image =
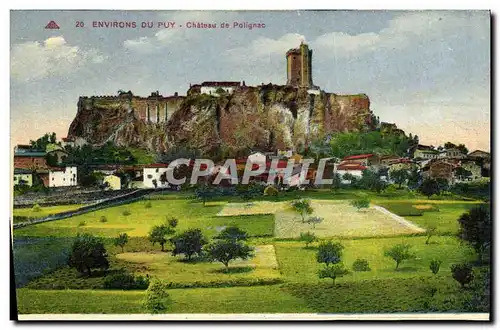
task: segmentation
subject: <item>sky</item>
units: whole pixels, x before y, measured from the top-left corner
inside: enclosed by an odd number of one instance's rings
[[[116,95],[118,90],[131,90],[135,95],[148,96],[153,90],[165,95],[185,95],[189,85],[206,81],[244,81],[248,85],[267,83],[286,84],[286,50],[297,47],[304,40],[313,51],[312,66],[313,82],[327,92],[339,94],[367,94],[371,101],[371,110],[383,121],[394,123],[407,132],[418,135],[422,144],[442,145],[446,142],[463,143],[471,150],[490,150],[490,13],[486,11],[203,11],[11,11],[10,54],[11,117],[11,145],[28,142],[48,132],[56,132],[58,137],[65,137],[76,113],[79,96]],[[137,28],[93,28],[93,21],[112,22],[136,22]],[[186,28],[188,22],[201,22],[213,24],[229,23],[231,28],[202,29]],[[264,23],[265,28],[233,28],[233,23]],[[158,28],[158,22],[174,22],[174,28]],[[52,19],[61,29],[52,30],[44,28]],[[141,28],[141,22],[153,22],[154,28]]]

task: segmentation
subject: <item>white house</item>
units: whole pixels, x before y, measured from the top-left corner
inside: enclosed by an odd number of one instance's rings
[[[215,96],[219,96],[219,95],[217,91],[221,89],[225,91],[226,93],[231,94],[233,93],[234,89],[235,89],[241,86],[240,82],[224,82],[220,81],[222,82],[203,82],[201,85],[201,91],[200,89],[201,94],[206,94]]]
[[[77,167],[65,167],[61,168],[51,168],[49,171],[49,187],[60,187],[73,186],[77,186]]]
[[[264,153],[260,152],[255,152],[248,156],[248,161],[254,164],[265,164],[266,162],[266,156]]]
[[[169,185],[166,179],[166,172],[174,169],[168,168],[168,164],[152,164],[144,167],[143,171],[143,180],[145,188],[168,188]],[[163,179],[161,178],[163,174]]]
[[[342,163],[340,164],[335,164],[334,167],[334,173],[338,173],[340,176],[342,183],[347,184],[351,183],[350,180],[346,180],[342,177],[346,174],[349,174],[355,177],[360,178],[362,177],[362,174],[364,170],[368,169],[369,168],[361,164],[353,163]]]

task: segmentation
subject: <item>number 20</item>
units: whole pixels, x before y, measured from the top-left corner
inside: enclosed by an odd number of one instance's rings
[[[82,21],[76,21],[76,27],[84,27],[84,22]]]

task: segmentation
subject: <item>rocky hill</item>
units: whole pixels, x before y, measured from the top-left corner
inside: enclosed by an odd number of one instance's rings
[[[190,90],[187,97],[176,97],[175,102],[169,109],[168,120],[161,122],[152,122],[137,111],[134,99],[121,97],[95,98],[80,98],[78,112],[69,129],[68,137],[82,139],[94,145],[99,145],[111,140],[118,145],[145,148],[155,152],[167,151],[171,148],[181,146],[198,150],[209,154],[215,150],[225,150],[229,153],[238,150],[253,148],[271,149],[302,146],[309,140],[319,135],[342,131],[370,130],[374,128],[372,123],[373,115],[371,111],[369,98],[365,94],[353,95],[338,95],[317,90],[315,95],[305,89],[275,85],[264,85],[255,87],[240,87],[231,94],[225,94],[215,97]]]

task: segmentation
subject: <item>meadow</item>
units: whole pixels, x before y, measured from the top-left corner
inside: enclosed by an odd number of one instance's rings
[[[352,190],[330,191],[320,190],[309,192],[300,191],[273,197],[260,197],[250,203],[244,203],[233,197],[218,198],[204,205],[185,194],[152,195],[150,199],[105,209],[66,219],[28,226],[14,230],[14,237],[19,242],[32,240],[30,249],[14,246],[17,255],[16,266],[51,254],[55,255],[79,233],[88,232],[103,238],[109,255],[110,267],[108,274],[122,269],[136,275],[148,275],[169,283],[171,302],[167,313],[317,313],[382,312],[451,311],[461,310],[460,300],[465,293],[451,277],[450,268],[452,264],[475,260],[476,256],[472,249],[456,238],[458,216],[479,202],[428,200],[420,196],[386,197],[372,193]],[[83,276],[62,263],[59,256],[53,266],[47,265],[47,270],[26,280],[17,291],[19,313],[144,313],[144,291],[104,290],[103,281],[106,273],[97,271],[90,277]],[[249,259],[230,262],[230,272],[223,272],[224,266],[220,263],[198,259],[188,262],[179,256],[171,256],[169,243],[164,252],[147,240],[147,236],[152,226],[163,223],[171,217],[178,218],[177,232],[199,227],[207,238],[212,238],[227,226],[235,225],[249,233],[248,244],[255,248],[255,256]],[[316,262],[317,241],[306,247],[297,237],[304,231],[315,232],[320,239],[332,239],[344,245],[342,261],[350,272],[332,284],[331,279],[318,279],[320,265]],[[311,198],[316,215],[323,217],[324,221],[314,227],[301,222],[300,217],[289,210],[289,201],[298,197]],[[421,228],[416,230],[373,208],[359,211],[350,205],[350,200],[359,197],[370,197],[372,206],[379,205]],[[386,249],[400,243],[409,243],[417,258],[404,261],[396,271],[394,260],[383,255]],[[112,240],[118,233],[126,233],[131,237],[123,250],[112,245]],[[353,271],[352,264],[358,258],[367,259],[370,271]],[[438,275],[431,274],[429,264],[432,259],[442,260]],[[426,243],[424,229],[433,225],[437,226],[437,233]],[[430,298],[427,291],[430,284],[438,289],[436,295]],[[41,242],[53,239],[53,249]],[[16,276],[25,271],[17,266]]]

